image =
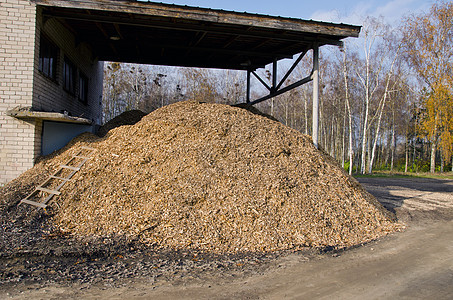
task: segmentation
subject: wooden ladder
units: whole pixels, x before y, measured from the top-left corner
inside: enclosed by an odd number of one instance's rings
[[[47,203],[51,200],[53,196],[62,194],[59,190],[63,187],[65,183],[71,180],[71,179],[92,156],[97,149],[85,146],[81,146],[79,151],[74,155],[64,164],[59,166],[56,172],[51,175],[48,179],[41,184],[31,193],[19,203],[19,205],[23,203],[35,206],[39,208],[47,208]],[[37,202],[30,199],[35,196],[41,192],[49,194],[42,202]],[[44,187],[49,184],[52,180],[62,181],[58,186],[52,189]],[[65,168],[71,171],[66,177],[58,176]],[[81,161],[75,166],[71,166],[77,159]],[[82,155],[83,151],[88,152],[88,155]]]

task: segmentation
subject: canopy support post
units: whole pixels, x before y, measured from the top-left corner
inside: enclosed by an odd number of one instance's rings
[[[274,59],[273,64],[272,77],[272,81],[271,94],[276,92],[277,90],[277,59]]]
[[[314,146],[317,148],[319,147],[318,142],[319,118],[319,47],[317,43],[315,43],[313,49],[313,70],[312,74],[313,84],[313,112],[312,137]]]

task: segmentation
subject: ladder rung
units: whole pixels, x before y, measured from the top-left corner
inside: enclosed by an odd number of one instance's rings
[[[86,160],[90,159],[90,157],[82,156],[81,156],[76,155],[72,157],[75,158],[86,159]]]
[[[40,203],[33,201],[25,199],[21,200],[21,203],[24,203],[36,206],[42,208],[46,208],[47,206],[46,204]]]
[[[56,195],[60,195],[61,193],[61,192],[54,190],[48,189],[40,186],[36,188],[37,190],[45,192]]]
[[[97,149],[86,146],[81,146],[82,149],[94,151]]]
[[[51,175],[50,178],[57,179],[65,181],[69,181],[72,179],[66,178],[65,178],[57,176]]]
[[[75,167],[64,165],[60,165],[60,168],[64,168],[76,171],[79,171],[80,169],[79,167]]]

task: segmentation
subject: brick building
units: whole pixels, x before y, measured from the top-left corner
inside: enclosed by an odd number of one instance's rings
[[[0,5],[0,185],[12,180],[23,172],[32,167],[37,156],[47,154],[79,133],[92,130],[92,126],[100,123],[103,71],[103,64],[95,58],[88,44],[76,40],[76,36],[66,27],[55,19],[46,19],[41,16],[42,7],[36,5],[34,1],[24,0],[1,0]],[[59,135],[54,134],[55,128],[59,128]]]

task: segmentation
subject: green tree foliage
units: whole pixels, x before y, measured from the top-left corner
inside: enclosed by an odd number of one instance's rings
[[[439,2],[434,4],[428,13],[408,17],[405,21],[402,29],[403,37],[403,46],[405,50],[405,58],[409,65],[416,73],[425,86],[425,91],[422,104],[424,113],[420,128],[422,134],[428,138],[432,145],[431,158],[431,171],[434,172],[436,148],[439,144],[444,160],[449,160],[452,154],[453,134],[452,112],[453,104],[453,2]]]

